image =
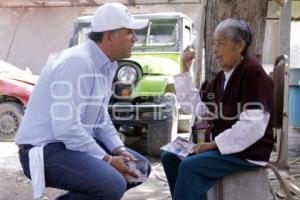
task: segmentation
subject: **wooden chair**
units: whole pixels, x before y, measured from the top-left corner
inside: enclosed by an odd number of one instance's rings
[[[273,170],[274,173],[279,181],[282,188],[285,192],[288,200],[292,200],[293,198],[287,186],[289,182],[281,177],[277,168],[284,169],[288,169],[288,153],[287,155],[288,147],[288,85],[289,83],[288,78],[289,70],[288,57],[285,55],[280,55],[275,61],[273,72],[273,91],[274,95],[273,116],[273,126],[275,130],[276,134],[277,144],[277,158],[275,161],[271,161],[265,166]]]
[[[273,126],[277,133],[277,151],[278,153],[276,161],[270,162],[274,165],[279,168],[288,168],[287,158],[288,159],[287,153],[288,145],[288,74],[289,70],[288,59],[286,55],[281,55],[276,59],[273,71],[273,81],[274,103],[273,110],[274,108],[273,117]]]

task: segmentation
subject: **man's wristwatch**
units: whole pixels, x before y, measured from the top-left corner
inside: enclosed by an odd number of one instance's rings
[[[128,151],[127,150],[124,146],[122,146],[118,148],[117,149],[114,153],[116,155],[117,155],[122,152],[124,151]]]

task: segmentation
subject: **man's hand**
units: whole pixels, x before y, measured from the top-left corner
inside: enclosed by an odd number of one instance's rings
[[[206,143],[196,144],[193,148],[193,153],[197,154],[198,153],[210,151],[218,148],[217,147],[217,146],[215,142],[208,142],[210,143]]]
[[[188,72],[190,70],[191,64],[193,60],[195,57],[195,52],[190,51],[190,46],[189,46],[184,50],[183,54],[183,58],[182,62],[183,66],[183,72]]]
[[[117,156],[120,156],[126,159],[127,160],[137,160],[137,158],[135,157],[130,153],[126,150],[127,151],[122,151],[117,154]]]
[[[125,158],[127,160],[137,160],[131,153],[127,151],[126,147],[122,146],[121,146],[117,148],[113,151],[114,155],[120,156]]]
[[[118,156],[112,156],[112,159],[110,163],[111,165],[125,177],[126,176],[131,176],[135,178],[138,178],[138,175],[128,169],[125,162],[126,161],[124,157]]]

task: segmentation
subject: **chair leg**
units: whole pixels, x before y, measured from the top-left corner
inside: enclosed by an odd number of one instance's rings
[[[294,200],[294,199],[286,184],[290,183],[282,177],[279,172],[277,168],[273,165],[269,163],[264,166],[271,169],[272,169],[280,184],[280,185],[286,194],[287,198],[287,200]]]

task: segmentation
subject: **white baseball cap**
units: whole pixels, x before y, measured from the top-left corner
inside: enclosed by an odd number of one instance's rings
[[[136,29],[141,29],[148,25],[149,20],[134,19],[130,14],[128,11],[127,7],[119,3],[105,3],[105,4],[101,6],[96,10],[95,14],[92,19],[91,24],[91,28],[92,32],[101,32],[119,29],[121,28]]]

